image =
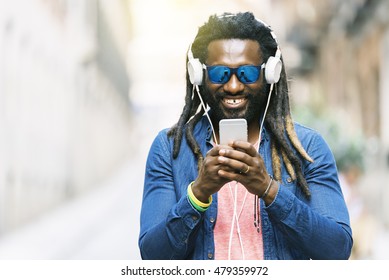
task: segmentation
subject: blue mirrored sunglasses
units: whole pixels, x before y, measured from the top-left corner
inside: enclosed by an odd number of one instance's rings
[[[241,83],[245,84],[249,84],[254,83],[259,79],[261,71],[265,64],[263,64],[259,66],[251,65],[243,65],[236,68],[233,68],[221,65],[210,66],[204,65],[204,67],[207,71],[210,82],[216,84],[224,84],[228,82],[233,74],[235,74]]]

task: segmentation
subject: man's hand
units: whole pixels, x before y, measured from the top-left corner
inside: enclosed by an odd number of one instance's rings
[[[198,177],[192,186],[193,192],[200,201],[207,202],[210,195],[217,192],[225,184],[230,181],[237,181],[244,185],[250,193],[260,196],[263,194],[270,183],[272,184],[271,191],[265,200],[266,204],[270,204],[273,200],[278,188],[277,182],[272,181],[267,171],[263,160],[255,148],[251,143],[243,141],[235,141],[225,145],[219,145],[210,150],[207,154]]]
[[[228,167],[223,164],[219,162],[220,152],[222,150],[233,150],[232,146],[222,145],[218,145],[209,150],[207,153],[202,166],[200,170],[197,178],[192,186],[192,190],[197,199],[203,202],[208,202],[209,196],[219,191],[221,187],[225,184],[230,181],[230,180],[219,175],[218,173],[220,169],[228,170]]]
[[[235,141],[229,144],[234,149],[221,149],[219,152],[218,162],[220,163],[220,168],[218,172],[219,176],[231,180],[237,181],[244,185],[250,193],[261,196],[265,191],[270,182],[270,177],[266,170],[264,162],[254,146],[248,142],[242,141]]]

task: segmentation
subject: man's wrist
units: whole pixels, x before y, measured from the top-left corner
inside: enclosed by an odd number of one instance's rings
[[[272,180],[271,185],[267,195],[265,196],[267,197],[262,198],[265,203],[266,206],[270,205],[274,200],[278,192],[279,186],[278,182],[273,179],[273,182]]]
[[[265,190],[260,197],[262,199],[266,198],[272,186],[273,181],[273,177],[269,175],[270,179],[270,180]]]
[[[197,210],[201,212],[205,212],[211,204],[212,202],[212,196],[209,196],[206,203],[200,200],[196,196],[193,192],[193,188],[192,187],[194,182],[192,182],[188,185],[187,194],[188,198],[193,207],[197,209]]]
[[[196,181],[192,181],[191,184],[192,191],[194,195],[197,199],[203,203],[207,203],[209,200],[210,194],[207,194],[202,191],[201,187],[199,187],[196,183]]]

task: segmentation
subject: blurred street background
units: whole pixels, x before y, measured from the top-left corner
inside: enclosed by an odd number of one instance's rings
[[[321,132],[334,152],[340,173],[342,186],[350,212],[355,243],[352,259],[389,259],[389,124],[389,16],[389,2],[385,0],[293,0],[289,1],[271,0],[157,0],[0,0],[0,259],[91,259],[140,259],[137,243],[145,161],[151,142],[159,130],[172,125],[177,121],[184,103],[186,52],[199,27],[214,13],[250,11],[273,27],[279,40],[290,81],[290,94],[294,119]]]

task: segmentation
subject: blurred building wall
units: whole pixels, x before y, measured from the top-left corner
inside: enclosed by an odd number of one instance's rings
[[[315,129],[320,129],[326,121],[334,123],[339,131],[334,139],[328,139],[337,159],[341,156],[350,156],[346,150],[358,141],[363,143],[360,152],[365,164],[363,182],[368,182],[361,190],[369,204],[374,208],[375,214],[389,224],[389,207],[382,201],[389,196],[387,180],[389,151],[389,126],[385,123],[388,118],[389,99],[387,94],[389,87],[387,65],[389,49],[388,42],[389,22],[388,18],[389,8],[389,1],[379,0],[370,1],[366,0],[341,0],[331,1],[293,0],[278,4],[277,10],[285,15],[282,29],[286,33],[283,53],[287,59],[290,54],[297,53],[293,61],[286,61],[291,79],[291,99],[298,108],[310,108],[321,121]]]
[[[71,0],[18,0],[1,2],[0,19],[0,224],[0,233],[10,230],[24,223],[74,196],[81,195],[105,178],[127,158],[131,149],[130,140],[131,113],[128,98],[129,79],[126,70],[126,44],[131,34],[125,1]]]
[[[386,43],[387,34],[389,30],[389,20],[387,16],[389,12],[389,6],[387,1],[339,1],[334,7],[334,13],[323,26],[323,33],[319,39],[320,48],[318,55],[317,65],[319,70],[314,72],[311,78],[316,90],[324,97],[324,103],[330,108],[336,108],[337,113],[332,117],[338,118],[343,136],[348,136],[347,140],[351,142],[360,136],[363,143],[362,155],[361,159],[364,163],[364,175],[361,186],[361,192],[374,216],[382,220],[384,224],[389,225],[389,208],[385,202],[389,197],[387,183],[389,166],[387,161],[389,153],[388,136],[387,113],[389,106],[387,95],[388,89],[388,73],[382,65],[384,61],[388,61],[388,53],[389,49]],[[358,161],[352,164],[359,165]],[[337,141],[342,142],[343,138]]]

